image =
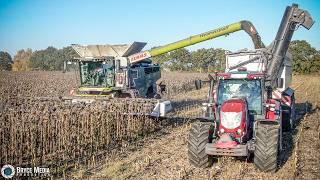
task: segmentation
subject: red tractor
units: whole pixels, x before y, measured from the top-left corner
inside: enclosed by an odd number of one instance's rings
[[[188,137],[188,154],[190,163],[198,167],[202,167],[207,166],[211,157],[220,156],[237,156],[248,157],[253,154],[256,167],[263,171],[276,171],[277,167],[278,157],[282,149],[282,137],[283,131],[292,129],[294,125],[295,115],[295,105],[294,90],[289,87],[291,82],[292,70],[292,64],[291,55],[287,52],[290,41],[295,30],[301,25],[307,29],[310,29],[314,22],[308,12],[298,8],[298,5],[294,4],[287,7],[285,12],[276,37],[272,44],[266,48],[257,49],[251,51],[245,50],[232,53],[226,53],[226,69],[225,73],[216,73],[209,76],[209,93],[208,102],[203,104],[205,111],[205,116],[193,124]],[[200,88],[203,81],[198,80],[195,87]]]

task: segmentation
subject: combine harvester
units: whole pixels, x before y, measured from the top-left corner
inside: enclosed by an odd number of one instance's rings
[[[192,125],[188,138],[188,154],[190,163],[198,167],[206,167],[215,156],[237,156],[248,157],[254,154],[254,163],[259,170],[273,172],[277,170],[278,166],[279,155],[283,149],[283,132],[290,130],[294,127],[295,122],[295,101],[294,90],[289,87],[292,75],[292,59],[290,53],[287,52],[293,33],[300,26],[310,29],[314,22],[308,11],[298,8],[298,5],[294,4],[292,6],[288,6],[285,11],[275,39],[268,47],[254,50],[243,50],[236,52],[226,54],[226,69],[224,73],[217,73],[210,75],[210,81],[205,81],[210,83],[208,102],[204,104],[205,116]],[[202,81],[198,80],[196,86],[201,87]]]
[[[172,110],[170,101],[164,100],[160,100],[162,92],[165,90],[165,85],[160,81],[161,75],[160,66],[152,63],[151,58],[174,50],[212,39],[223,35],[227,35],[236,31],[243,30],[252,38],[255,48],[263,48],[264,46],[259,35],[250,21],[242,21],[200,34],[160,47],[145,51],[140,52],[146,44],[142,42],[135,42],[131,44],[115,45],[90,45],[86,46],[73,44],[72,46],[79,56],[70,62],[65,62],[64,69],[66,69],[67,64],[77,63],[79,65],[80,87],[76,90],[71,90],[72,98],[67,98],[74,103],[81,102],[91,103],[98,100],[103,101],[112,98],[123,98],[118,101],[134,99],[134,102],[144,106],[144,104],[154,104],[152,109],[147,110],[148,114],[154,117],[165,117],[167,113]]]

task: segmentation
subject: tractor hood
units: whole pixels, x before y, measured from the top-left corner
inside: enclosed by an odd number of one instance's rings
[[[73,44],[71,45],[72,47],[77,53],[81,58],[92,58],[111,57],[126,57],[139,52],[145,47],[146,43],[142,42],[134,42],[130,44],[125,44],[111,45],[107,44],[103,45],[85,45]]]
[[[220,111],[220,119],[221,121],[219,129],[220,129],[220,132],[232,133],[236,137],[240,137],[244,135],[245,134],[247,114],[247,103],[245,99],[240,97],[238,98],[232,98],[228,100],[225,101],[222,105]]]

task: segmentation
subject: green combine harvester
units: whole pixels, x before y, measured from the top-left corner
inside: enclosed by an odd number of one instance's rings
[[[124,98],[161,99],[162,92],[165,91],[165,85],[161,80],[161,73],[159,64],[153,64],[151,58],[168,52],[225,35],[241,30],[244,30],[252,39],[255,48],[263,48],[264,46],[259,35],[250,21],[241,21],[236,23],[230,24],[213,30],[189,37],[185,39],[146,51],[141,51],[147,43],[135,42],[131,44],[113,45],[81,45],[73,44],[72,47],[80,57],[71,60],[79,65],[80,86],[77,90],[72,91],[72,95],[77,96],[106,97],[119,98]],[[155,109],[158,109],[155,114],[163,116],[172,109],[170,101],[158,100]]]

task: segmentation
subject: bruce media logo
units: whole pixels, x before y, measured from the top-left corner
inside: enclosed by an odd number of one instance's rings
[[[15,174],[15,170],[13,166],[11,165],[4,165],[1,169],[1,174],[3,177],[9,179],[7,178],[12,178]]]

